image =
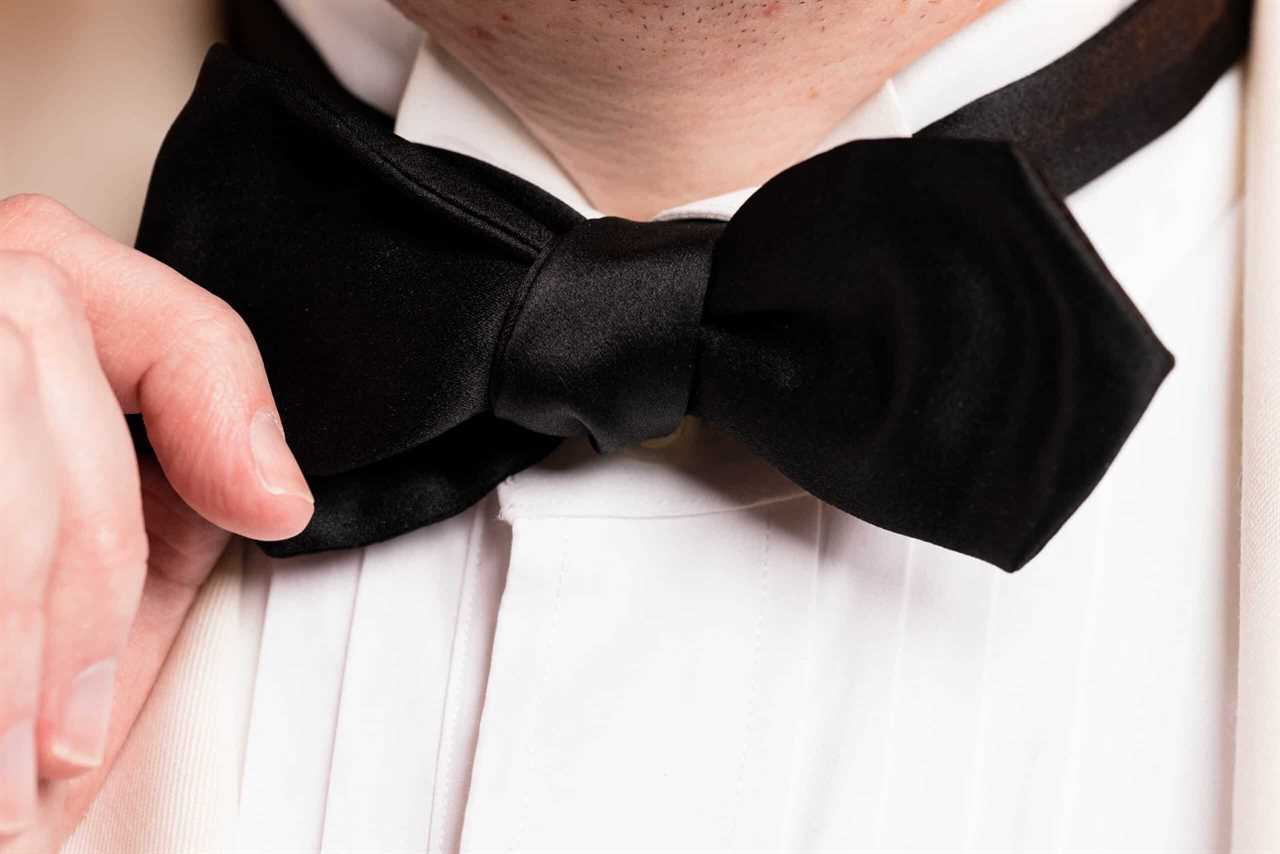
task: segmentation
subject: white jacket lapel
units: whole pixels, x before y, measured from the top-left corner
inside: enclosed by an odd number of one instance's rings
[[[1247,137],[1247,210],[1243,440],[1242,545],[1239,654],[1239,674],[1233,848],[1237,851],[1280,851],[1280,719],[1280,336],[1280,254],[1275,245],[1275,224],[1280,218],[1280,5],[1273,0],[1260,0],[1256,8],[1250,74],[1250,98]]]

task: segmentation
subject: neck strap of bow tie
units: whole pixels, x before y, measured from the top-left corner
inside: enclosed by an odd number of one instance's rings
[[[1241,59],[1249,42],[1253,0],[1137,0],[1108,26],[1052,64],[967,105],[919,131],[918,137],[1004,140],[1015,144],[1042,172],[1056,191],[1065,197],[1095,179],[1168,131],[1192,110],[1225,72]]]

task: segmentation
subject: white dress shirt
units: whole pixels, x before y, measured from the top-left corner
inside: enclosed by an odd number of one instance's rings
[[[244,569],[243,698],[230,713],[244,728],[238,843],[245,851],[649,850],[1225,850],[1230,828],[1239,508],[1241,75],[1234,71],[1175,129],[1069,199],[1074,214],[1178,363],[1103,483],[1045,550],[1018,575],[875,528],[811,498],[740,446],[691,419],[673,440],[597,457],[583,441],[568,441],[546,462],[507,480],[482,504],[452,519],[372,547],[276,562],[250,549]],[[588,216],[598,215],[554,161],[484,87],[379,0],[287,0],[284,5],[353,92],[395,114],[400,136],[479,157],[537,184]],[[1096,32],[1124,8],[1125,0],[1010,0],[897,75],[838,127],[820,149],[865,137],[904,136],[977,97],[1043,66]],[[728,218],[750,193],[749,188],[662,214]]]

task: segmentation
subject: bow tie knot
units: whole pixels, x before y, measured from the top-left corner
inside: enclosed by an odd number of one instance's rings
[[[542,434],[564,437],[586,435],[602,453],[672,432],[687,412],[698,351],[700,322],[715,243],[725,224],[712,221],[637,222],[609,217],[582,221],[551,242],[537,259],[511,301],[495,355],[491,386],[493,414]]]

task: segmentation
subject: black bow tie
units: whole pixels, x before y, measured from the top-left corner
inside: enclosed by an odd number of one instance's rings
[[[1089,179],[1178,119],[1240,50],[1221,35],[1245,4],[1223,4],[1204,34],[1191,82],[1178,77],[1179,102],[1151,112],[1137,132],[1066,159],[1041,136],[1010,143],[938,137],[851,143],[802,163],[769,180],[730,221],[639,222],[584,218],[534,186],[477,160],[401,140],[364,112],[307,92],[291,77],[215,47],[157,162],[137,245],[230,302],[258,339],[291,443],[318,499],[315,519],[302,536],[264,547],[278,555],[362,545],[459,513],[505,477],[542,459],[565,436],[587,436],[601,452],[670,432],[689,413],[738,438],[810,493],[871,523],[1015,570],[1037,553],[1096,485],[1173,363],[1066,210],[1058,193]],[[935,127],[936,135],[974,136],[993,116],[979,101]],[[1125,86],[1171,86],[1154,67],[1146,78],[1130,72]],[[1023,152],[1039,147],[1053,174],[1046,180]]]

